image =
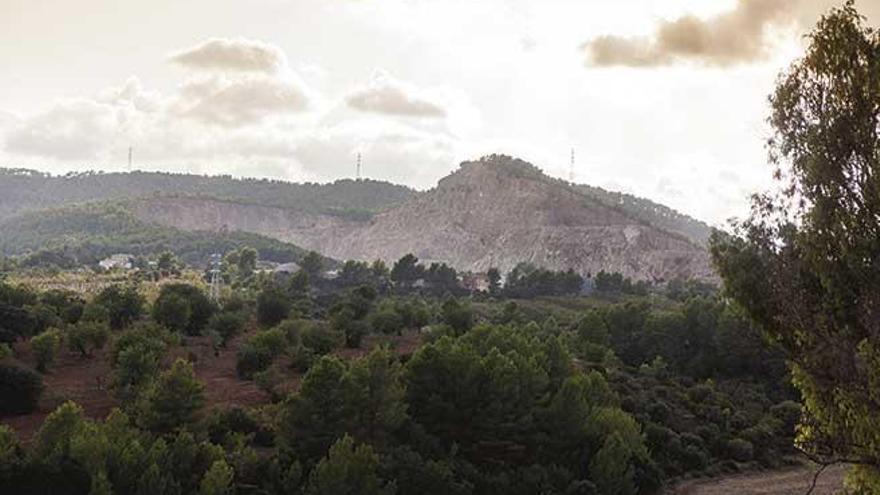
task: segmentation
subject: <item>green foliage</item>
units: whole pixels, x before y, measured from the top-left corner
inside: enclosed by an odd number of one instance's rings
[[[334,444],[330,449],[327,457],[321,460],[309,476],[308,485],[305,493],[311,495],[350,495],[361,494],[366,495],[395,494],[395,489],[393,485],[383,485],[377,474],[377,470],[379,462],[378,457],[369,445],[356,445],[352,437],[346,435]]]
[[[239,350],[237,356],[236,370],[239,376],[246,379],[252,379],[254,374],[266,370],[276,358],[286,352],[288,345],[288,336],[283,328],[276,327],[272,329],[261,331],[251,336]]]
[[[142,397],[140,421],[145,427],[153,431],[168,432],[193,423],[204,402],[204,385],[196,379],[192,365],[185,360],[177,359],[170,368],[161,374],[155,382],[151,384]]]
[[[42,377],[37,373],[11,360],[1,360],[0,365],[0,414],[25,414],[35,410],[44,388]]]
[[[880,245],[876,222],[880,211],[880,171],[877,103],[880,99],[880,40],[876,29],[868,28],[851,0],[822,18],[811,35],[806,54],[782,74],[770,100],[772,111],[769,121],[775,131],[769,147],[775,177],[780,180],[778,195],[755,195],[752,216],[740,224],[732,235],[715,234],[711,251],[727,292],[787,353],[795,384],[804,397],[804,419],[798,444],[824,458],[846,458],[866,466],[855,474],[852,488],[856,491],[875,492],[880,482],[876,459],[880,456],[880,433],[876,412],[880,406],[880,396],[876,393],[880,369],[877,340],[877,317],[873,302],[880,298],[880,268],[875,261]]]
[[[264,287],[257,296],[257,320],[260,325],[264,327],[272,327],[278,324],[288,316],[292,308],[292,302],[289,296],[283,290],[271,284]]]
[[[311,367],[303,380],[301,388],[285,407],[282,417],[279,440],[291,450],[308,459],[316,459],[339,437],[346,433],[353,435],[359,440],[383,447],[389,442],[390,436],[402,426],[407,417],[400,365],[388,350],[378,349],[348,366],[335,358],[324,357]]]
[[[114,377],[113,381],[119,397],[125,401],[134,400],[142,390],[158,373],[162,358],[168,345],[168,336],[162,328],[154,325],[141,325],[130,329],[121,334],[114,344],[111,355],[111,363],[114,367]]]
[[[36,361],[36,366],[39,371],[46,372],[54,362],[60,349],[62,341],[62,335],[60,331],[56,329],[51,329],[43,332],[30,340],[30,347]]]
[[[216,309],[215,305],[208,298],[203,291],[192,285],[180,283],[163,285],[153,307],[153,319],[158,323],[176,332],[186,333],[188,335],[199,335],[208,324]]]
[[[310,324],[303,329],[300,338],[302,345],[316,355],[321,356],[327,354],[340,347],[343,343],[345,336],[328,325],[318,322]]]
[[[110,330],[106,323],[91,321],[82,321],[74,325],[71,325],[67,330],[64,337],[72,351],[78,352],[84,357],[92,357],[95,351],[103,349],[110,335]]]
[[[306,273],[311,278],[315,278],[319,276],[323,268],[323,259],[320,254],[314,251],[309,251],[300,261],[301,270]]]
[[[222,344],[225,346],[229,340],[240,334],[244,329],[247,323],[247,316],[241,311],[237,311],[223,310],[213,315],[208,324],[208,328],[220,335]]]
[[[528,263],[520,263],[513,268],[508,275],[504,287],[505,294],[511,297],[526,298],[542,296],[579,294],[583,285],[583,278],[572,270],[558,272],[536,267]]]
[[[200,484],[199,491],[199,495],[231,495],[234,491],[233,481],[234,475],[233,469],[223,460],[219,460],[214,462],[205,474]]]
[[[441,308],[441,321],[453,329],[459,335],[469,330],[474,325],[474,315],[472,309],[467,303],[463,303],[454,298],[448,298],[443,304]]]
[[[109,321],[111,328],[118,330],[130,325],[141,316],[145,302],[143,296],[138,292],[136,287],[130,286],[121,287],[117,285],[112,285],[102,290],[95,298],[94,303],[104,306],[109,314]]]
[[[407,254],[398,260],[393,266],[390,272],[390,279],[397,284],[404,286],[410,286],[420,279],[424,276],[424,267],[418,264],[418,259],[412,254]]]

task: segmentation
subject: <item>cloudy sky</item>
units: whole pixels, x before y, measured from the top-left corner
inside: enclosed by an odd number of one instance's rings
[[[126,170],[129,145],[134,148],[134,168],[323,182],[354,175],[356,154],[362,153],[365,175],[427,189],[464,160],[495,152],[518,155],[557,177],[568,178],[570,148],[576,148],[575,181],[647,196],[714,224],[747,211],[747,194],[770,183],[764,152],[766,100],[778,72],[799,55],[805,34],[834,0],[260,0],[0,0],[0,166],[35,168],[56,173],[85,169]],[[860,0],[857,5],[875,25],[880,19],[880,0]]]

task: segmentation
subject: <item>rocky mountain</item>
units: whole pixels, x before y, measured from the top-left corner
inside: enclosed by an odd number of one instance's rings
[[[633,203],[615,202],[615,196],[547,177],[536,167],[511,157],[495,155],[462,164],[459,170],[441,180],[433,190],[419,193],[368,218],[349,217],[198,197],[148,197],[131,202],[130,209],[139,219],[185,230],[237,230],[270,236],[337,259],[382,259],[391,262],[410,252],[425,261],[445,261],[460,270],[483,271],[493,266],[505,271],[524,261],[555,269],[573,269],[584,274],[615,270],[635,279],[668,280],[677,276],[713,278],[706,250],[699,244],[700,238],[652,221],[650,202],[636,203],[643,213],[633,212]],[[683,217],[669,217],[669,208],[662,211],[679,226]],[[689,226],[704,225],[694,221]]]

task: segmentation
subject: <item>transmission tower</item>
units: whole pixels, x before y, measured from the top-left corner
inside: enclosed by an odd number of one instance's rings
[[[571,148],[570,160],[569,181],[570,182],[574,183],[574,179],[575,157],[575,149]]]
[[[211,255],[210,268],[209,272],[210,274],[210,290],[209,294],[211,299],[216,302],[220,297],[221,273],[222,256],[216,253]]]
[[[357,155],[356,172],[356,179],[358,180],[362,179],[361,178],[362,157],[360,152],[359,151]]]
[[[132,170],[132,162],[133,148],[130,146],[128,150],[128,172],[130,173]]]

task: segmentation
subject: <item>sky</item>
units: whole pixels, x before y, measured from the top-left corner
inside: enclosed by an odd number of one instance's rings
[[[771,186],[764,144],[769,135],[767,98],[779,73],[802,53],[807,33],[834,0],[277,0],[0,0],[0,166],[33,168],[54,173],[89,170],[125,171],[131,146],[134,169],[233,175],[324,182],[354,176],[357,154],[362,156],[363,176],[428,189],[462,162],[492,153],[510,154],[534,163],[550,175],[647,197],[717,226],[748,211],[748,195]],[[880,20],[880,0],[859,0],[856,5],[875,26]]]

